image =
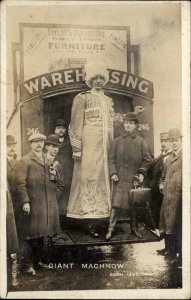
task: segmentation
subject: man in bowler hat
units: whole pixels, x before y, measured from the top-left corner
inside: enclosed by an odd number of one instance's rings
[[[165,163],[168,157],[172,150],[170,149],[169,138],[168,132],[162,132],[164,133],[160,133],[161,151],[160,155],[155,159],[153,161],[151,167],[149,171],[151,179],[150,187],[151,187],[152,196],[151,207],[152,215],[154,219],[155,225],[158,230],[159,226],[160,212],[163,196],[159,189],[159,186],[162,173],[164,166]]]
[[[120,208],[128,210],[131,212],[131,216],[135,213],[135,207],[131,204],[129,192],[133,187],[133,179],[136,174],[139,182],[143,182],[144,178],[151,163],[151,159],[149,153],[147,145],[144,139],[137,134],[137,127],[138,121],[136,113],[132,112],[128,112],[125,117],[124,124],[124,130],[123,134],[115,139],[112,145],[109,157],[109,169],[110,177],[113,182],[113,199],[108,230],[106,237],[106,240],[109,240],[114,232],[118,217]],[[135,219],[131,217],[131,228],[131,232],[138,237],[141,237],[136,228]]]
[[[72,149],[69,138],[66,123],[64,119],[57,119],[55,122],[55,127],[54,132],[58,137],[60,145],[59,146],[59,150],[55,158],[57,160],[58,160],[62,167],[62,174],[64,182],[64,193],[60,194],[58,198],[59,211],[61,228],[63,229],[66,222],[66,214],[68,202],[70,191],[72,179],[74,162],[72,156]]]
[[[156,252],[160,253],[159,254],[167,256],[174,261],[178,260],[181,265],[182,253],[182,136],[180,130],[177,128],[173,128],[169,130],[169,140],[172,151],[167,160],[165,164],[161,179],[160,188],[164,196],[161,209],[160,218],[160,222],[159,226],[161,234],[164,238],[165,242],[165,248]]]

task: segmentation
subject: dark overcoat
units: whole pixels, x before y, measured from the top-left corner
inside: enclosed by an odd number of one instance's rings
[[[160,228],[161,232],[168,234],[176,234],[180,232],[182,224],[182,167],[182,153],[181,151],[175,156],[173,152],[169,156],[165,164],[162,176],[165,179],[164,184],[163,192],[164,196],[161,209],[160,220]]]
[[[55,182],[49,180],[49,168],[45,157],[43,154],[43,163],[32,151],[22,158],[18,164],[16,171],[16,180],[17,190],[19,195],[20,203],[22,227],[22,234],[23,238],[28,239],[38,238],[43,236],[52,235],[60,232],[59,218],[58,207],[56,196],[57,188]],[[24,203],[28,203],[26,202],[30,203],[30,215],[25,215],[22,208]]]
[[[7,230],[7,245],[8,253],[11,254],[18,253],[19,248],[18,241],[17,231],[15,222],[15,218],[14,213],[12,199],[9,189],[9,184],[7,184],[7,214],[6,218]]]
[[[109,158],[109,167],[110,177],[114,174],[118,174],[119,182],[114,182],[113,195],[113,201],[112,206],[126,209],[130,209],[129,192],[133,187],[133,176],[140,172],[145,175],[151,163],[151,159],[146,142],[142,137],[138,136],[136,132],[132,132],[131,134],[125,133],[121,136],[115,139],[112,145]]]
[[[160,191],[159,189],[159,185],[163,170],[165,161],[171,152],[171,150],[170,150],[166,153],[162,153],[155,159],[153,159],[152,164],[150,168],[148,173],[149,173],[151,179],[150,186],[152,194],[151,207],[152,214],[156,224],[157,228],[158,228],[159,225],[160,213],[162,203],[163,195]]]
[[[73,174],[74,162],[73,158],[72,157],[72,149],[70,141],[69,136],[67,135],[64,140],[59,149],[59,151],[56,157],[55,156],[55,160],[58,160],[62,167],[62,172],[64,183],[64,189],[63,193],[59,193],[58,201],[59,209],[59,214],[62,215],[66,215],[67,208],[69,197],[72,179]]]

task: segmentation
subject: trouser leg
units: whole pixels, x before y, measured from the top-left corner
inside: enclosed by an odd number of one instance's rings
[[[20,255],[22,262],[23,266],[28,267],[33,267],[32,250],[30,243],[30,240],[23,240],[22,242],[21,240],[20,247]]]
[[[119,213],[119,209],[117,207],[113,207],[115,208],[112,208],[110,216],[108,231],[109,231],[113,232],[115,228],[118,218]]]

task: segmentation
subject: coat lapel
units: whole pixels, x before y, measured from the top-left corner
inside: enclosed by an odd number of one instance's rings
[[[170,154],[172,155],[171,159],[171,163],[172,163],[178,159],[182,156],[182,150],[177,154],[179,155],[174,156],[174,153]]]
[[[43,160],[42,162],[37,155],[33,152],[31,150],[30,154],[30,158],[34,161],[36,162],[42,166],[44,166],[46,161],[46,159],[44,155],[45,154],[42,154]]]

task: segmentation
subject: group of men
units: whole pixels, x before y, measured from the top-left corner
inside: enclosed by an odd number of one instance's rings
[[[137,134],[138,119],[135,112],[128,112],[125,117],[121,136],[113,140],[113,121],[114,111],[112,99],[104,94],[102,89],[109,79],[107,70],[97,65],[86,67],[86,83],[92,90],[77,95],[73,102],[69,132],[67,136],[67,128],[63,119],[57,120],[55,124],[55,132],[47,137],[40,133],[33,133],[28,140],[30,144],[31,151],[27,154],[17,163],[14,150],[15,142],[13,136],[7,136],[8,160],[7,164],[8,170],[8,187],[12,197],[16,223],[20,244],[20,253],[28,274],[36,275],[35,266],[48,267],[42,252],[44,237],[53,240],[60,232],[60,224],[64,226],[65,216],[73,219],[86,220],[85,227],[94,238],[99,236],[98,221],[109,217],[108,231],[106,233],[106,240],[111,240],[117,222],[119,209],[132,210],[130,195],[134,180],[142,184],[149,171],[152,175],[151,185],[152,197],[151,208],[156,225],[161,231],[165,239],[165,249],[158,254],[169,255],[176,259],[178,254],[181,259],[181,190],[182,186],[181,151],[181,132],[177,129],[172,129],[167,133],[161,133],[162,154],[156,159],[152,160],[145,140]],[[136,227],[131,221],[131,232],[139,237]]]
[[[34,264],[40,267],[46,267],[45,258],[43,258],[43,250],[44,238],[48,238],[52,239],[61,232],[60,224],[64,222],[66,211],[68,196],[70,190],[71,180],[73,169],[73,163],[71,147],[67,133],[67,127],[63,119],[58,119],[55,123],[55,133],[48,136],[48,138],[44,135],[40,133],[35,133],[30,136],[28,140],[31,149],[29,153],[24,156],[18,161],[15,150],[16,142],[13,136],[7,135],[7,173],[9,200],[12,210],[9,209],[7,216],[8,250],[10,254],[19,253],[27,273],[35,275]],[[9,227],[12,220],[15,220],[14,229]],[[13,232],[14,232],[14,238],[17,234],[16,242],[16,246],[14,246]]]

